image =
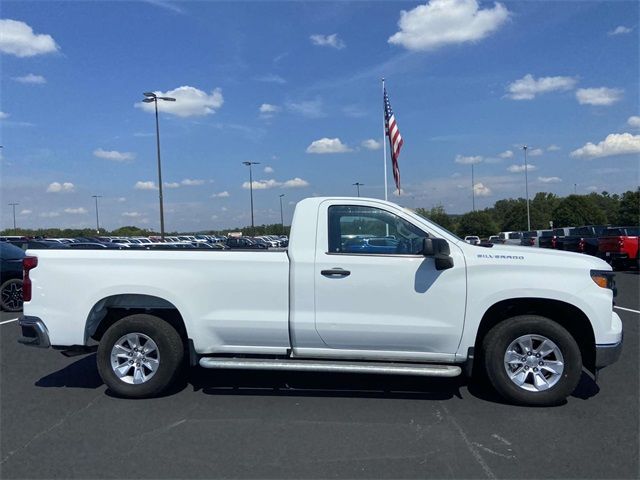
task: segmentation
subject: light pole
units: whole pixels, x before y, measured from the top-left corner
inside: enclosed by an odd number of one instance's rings
[[[472,193],[472,211],[475,212],[475,192],[474,173],[474,163],[471,163],[471,167]]]
[[[252,177],[252,165],[256,165],[261,163],[259,162],[244,161],[242,164],[249,167],[250,179],[249,186],[250,184],[250,191],[251,217],[251,221],[252,231],[254,228],[254,220],[253,199]]]
[[[279,195],[280,205],[281,221],[282,233],[284,236],[284,227],[283,214],[283,210],[282,199],[285,195],[286,194],[281,194]]]
[[[99,222],[98,203],[98,198],[102,198],[102,196],[98,195],[92,195],[92,199],[93,197],[95,200],[96,220],[96,232],[99,236]]]
[[[528,230],[531,231],[530,214],[529,196],[528,189],[528,175],[527,154],[527,150],[529,146],[525,145],[521,148],[524,150],[524,166],[525,180],[526,198],[527,212],[527,216]]]
[[[574,183],[574,195],[577,195],[577,185],[578,184]]]
[[[162,180],[161,168],[160,147],[159,121],[158,114],[158,100],[171,101],[176,101],[176,98],[166,97],[160,97],[152,92],[146,92],[142,94],[146,97],[142,102],[149,103],[153,102],[155,107],[156,130],[157,144],[157,154],[158,176],[159,199],[160,211],[160,228],[162,241],[164,241],[164,220]]]
[[[359,182],[357,182],[351,185],[358,187],[357,188],[357,196],[360,197],[360,186],[364,186],[365,185]]]
[[[14,235],[16,232],[16,218],[15,207],[20,204],[18,203],[9,203],[8,205],[12,206],[13,212],[13,225]]]

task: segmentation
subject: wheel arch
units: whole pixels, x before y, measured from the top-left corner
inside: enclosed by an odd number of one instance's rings
[[[143,294],[118,294],[106,297],[95,303],[91,309],[86,319],[84,337],[86,343],[90,338],[99,341],[108,328],[120,319],[130,315],[142,313],[153,315],[164,320],[176,329],[186,345],[189,338],[187,329],[182,315],[175,305],[167,300],[156,296]]]
[[[486,334],[496,325],[505,320],[514,316],[528,314],[546,317],[556,322],[567,330],[576,341],[581,352],[584,368],[595,374],[595,337],[593,328],[587,316],[582,310],[575,306],[559,300],[535,298],[518,298],[499,301],[491,306],[482,317],[476,337],[474,348],[477,361],[473,363],[479,367],[483,364],[480,358],[482,354],[482,342]]]

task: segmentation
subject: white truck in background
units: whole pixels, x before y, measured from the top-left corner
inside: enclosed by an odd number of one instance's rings
[[[76,352],[88,351],[97,342],[97,368],[108,388],[124,397],[154,397],[171,385],[185,365],[230,369],[276,369],[454,377],[463,373],[487,379],[504,398],[518,404],[549,405],[561,402],[575,389],[584,368],[594,373],[617,360],[622,348],[622,322],[613,310],[614,286],[610,265],[597,258],[567,252],[502,245],[472,246],[437,225],[393,203],[366,198],[312,198],[301,201],[295,209],[288,251],[237,251],[45,250],[29,251],[24,263],[24,316],[20,318],[21,343]]]

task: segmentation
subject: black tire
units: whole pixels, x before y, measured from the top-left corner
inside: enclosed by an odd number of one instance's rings
[[[108,328],[101,339],[97,353],[97,365],[99,373],[104,382],[112,392],[120,396],[130,398],[145,398],[159,395],[174,383],[184,366],[184,344],[178,332],[167,322],[160,318],[146,314],[136,314],[121,319]],[[141,334],[151,339],[157,345],[158,363],[156,370],[148,380],[138,384],[128,383],[117,376],[112,365],[111,354],[117,341],[128,334]]]
[[[561,404],[574,391],[580,379],[582,370],[582,358],[580,350],[575,340],[567,330],[557,323],[545,317],[533,315],[523,315],[510,318],[498,324],[489,331],[483,341],[484,364],[488,378],[495,389],[501,396],[512,403],[524,405],[547,406]],[[536,391],[531,391],[517,385],[509,377],[505,363],[505,355],[510,345],[519,338],[528,335],[539,336],[551,340],[560,351],[564,365],[562,373],[553,379],[556,383],[546,390]],[[529,383],[534,380],[533,368],[539,368],[527,366],[526,378]],[[528,358],[524,352],[522,359]],[[546,370],[545,375],[551,375]],[[533,362],[538,361],[532,357]],[[554,358],[553,354],[548,358]]]
[[[0,286],[0,306],[3,310],[11,312],[17,312],[22,310],[23,306],[22,292],[23,284],[23,280],[14,278],[6,281]]]

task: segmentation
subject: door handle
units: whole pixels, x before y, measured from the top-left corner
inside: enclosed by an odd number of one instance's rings
[[[351,272],[340,268],[333,268],[335,269],[323,270],[321,272],[322,275],[328,277],[335,277],[339,276],[344,277],[349,276]]]

